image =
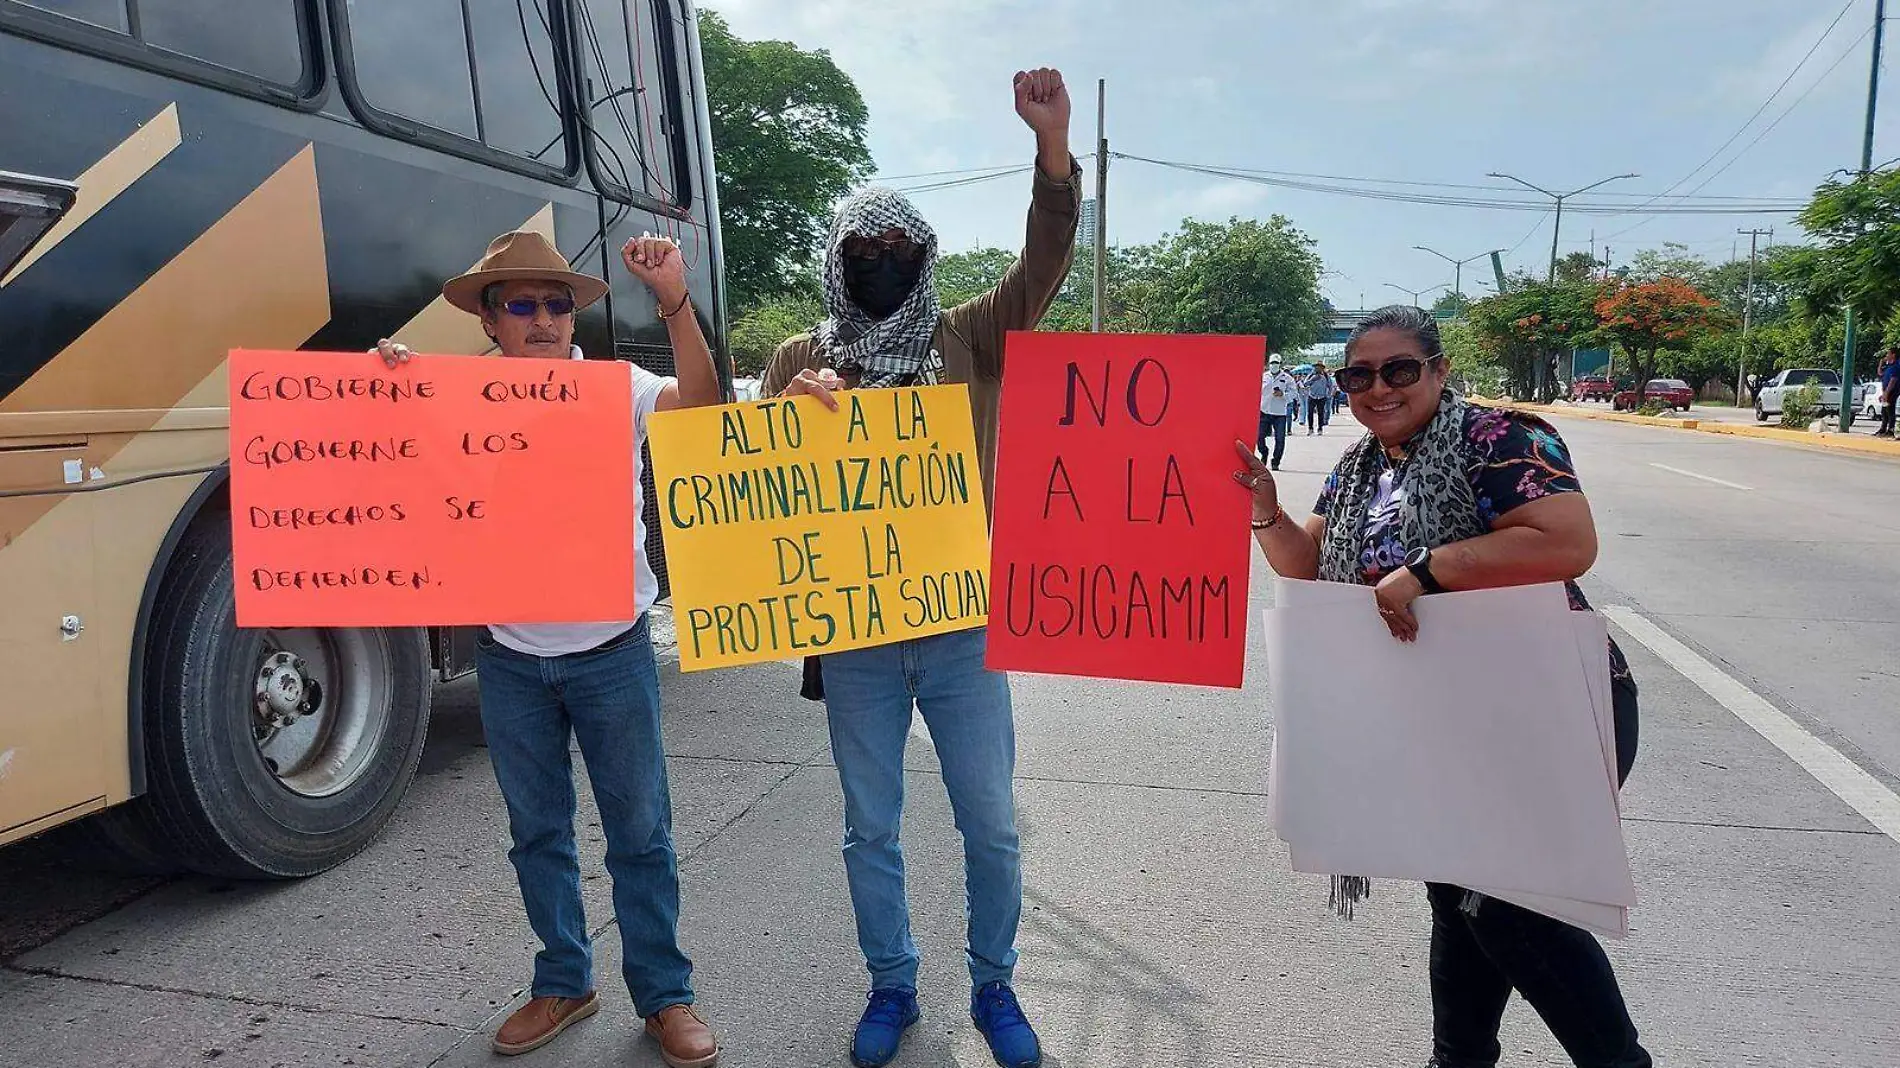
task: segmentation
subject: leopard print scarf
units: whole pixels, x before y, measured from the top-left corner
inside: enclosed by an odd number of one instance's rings
[[[1400,504],[1400,532],[1406,548],[1442,546],[1486,533],[1467,474],[1469,446],[1463,432],[1468,403],[1455,390],[1444,391],[1437,414],[1411,442],[1395,473],[1404,490]],[[1364,528],[1381,475],[1391,463],[1379,441],[1369,433],[1348,450],[1334,470],[1336,484],[1321,545],[1319,579],[1330,582],[1363,583]],[[1333,875],[1330,906],[1339,915],[1350,920],[1357,903],[1371,893],[1370,880],[1362,876]]]

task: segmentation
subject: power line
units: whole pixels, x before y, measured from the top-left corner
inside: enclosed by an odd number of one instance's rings
[[[1680,179],[1646,201],[1645,205],[1663,198],[1693,178],[1712,163],[1760,118],[1788,86],[1830,36],[1858,0],[1848,0],[1819,37],[1785,78],[1747,120],[1705,159]]]
[[[1803,92],[1750,142],[1732,156],[1726,163],[1703,179],[1687,196],[1697,193],[1729,169],[1778,126],[1811,95],[1849,58],[1855,54],[1861,44],[1873,31],[1871,27],[1862,32],[1808,88]],[[1653,220],[1645,219],[1611,235],[1612,239],[1630,233]]]
[[[1691,194],[1706,186],[1729,168],[1777,127],[1843,63],[1857,52],[1859,46],[1874,31],[1870,26],[1842,53],[1819,79],[1805,91],[1785,110],[1727,163],[1702,181]]]
[[[1320,182],[1292,180],[1193,163],[1155,159],[1116,152],[1115,157],[1159,167],[1277,187],[1360,198],[1422,205],[1544,212],[1548,202],[1498,196],[1487,197],[1380,190]],[[1642,208],[1593,200],[1567,205],[1574,213],[1616,215],[1639,211],[1645,214],[1698,215],[1748,215],[1793,214],[1800,211],[1805,203],[1791,198],[1753,198],[1746,200],[1725,200],[1718,203],[1680,203]]]

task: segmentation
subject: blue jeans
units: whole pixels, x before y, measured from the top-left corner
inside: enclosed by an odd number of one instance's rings
[[[966,957],[973,987],[1011,979],[1017,955],[1014,943],[1022,908],[1019,842],[1014,819],[1013,776],[1015,757],[1013,713],[1006,675],[985,669],[986,629],[977,629],[824,656],[822,665],[832,749],[845,800],[844,858],[860,943],[875,989],[916,985],[919,956],[910,929],[900,828],[904,795],[904,754],[914,706],[922,714],[939,757],[944,781],[964,845],[968,942]]]
[[[1256,450],[1263,463],[1267,463],[1276,469],[1280,465],[1285,449],[1289,418],[1288,414],[1277,415],[1261,412]],[[1273,443],[1270,451],[1268,445],[1269,437]]]
[[[645,616],[631,631],[597,650],[557,657],[539,657],[513,651],[484,636],[478,645],[481,717],[493,766],[507,807],[513,845],[510,851],[530,924],[543,946],[535,957],[533,996],[579,997],[593,990],[591,941],[582,901],[574,828],[577,801],[569,750],[569,736],[577,738],[590,776],[607,843],[606,866],[612,878],[614,907],[623,943],[623,974],[638,1012],[646,1018],[673,1004],[692,1003],[691,964],[677,943],[679,888],[662,743],[658,675]]]

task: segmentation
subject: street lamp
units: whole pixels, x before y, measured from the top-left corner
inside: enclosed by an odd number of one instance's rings
[[[1414,307],[1422,307],[1421,300],[1423,295],[1446,287],[1443,283],[1421,290],[1413,289],[1393,283],[1382,283],[1388,287],[1393,288],[1412,297]]]
[[[1489,172],[1486,177],[1510,180],[1555,200],[1555,216],[1548,277],[1547,284],[1554,283],[1554,279],[1563,206],[1565,200],[1613,181],[1640,177],[1635,173],[1626,173],[1605,178],[1586,186],[1564,193],[1556,193],[1535,185],[1515,176],[1498,172]]]
[[[1434,249],[1420,245],[1413,245],[1414,250],[1424,251],[1453,264],[1455,268],[1455,279],[1452,292],[1462,297],[1462,267],[1464,263],[1473,261],[1507,250],[1501,249],[1493,249],[1459,260],[1446,255]]]

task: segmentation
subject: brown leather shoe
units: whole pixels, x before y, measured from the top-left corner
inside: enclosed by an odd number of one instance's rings
[[[492,1047],[495,1052],[504,1055],[522,1054],[546,1045],[569,1026],[595,1014],[599,1006],[597,994],[591,992],[580,999],[549,996],[533,998],[508,1018],[494,1036]]]
[[[658,1041],[663,1062],[671,1068],[712,1068],[718,1060],[718,1043],[714,1032],[690,1004],[677,1004],[666,1008],[646,1021],[646,1033]]]

